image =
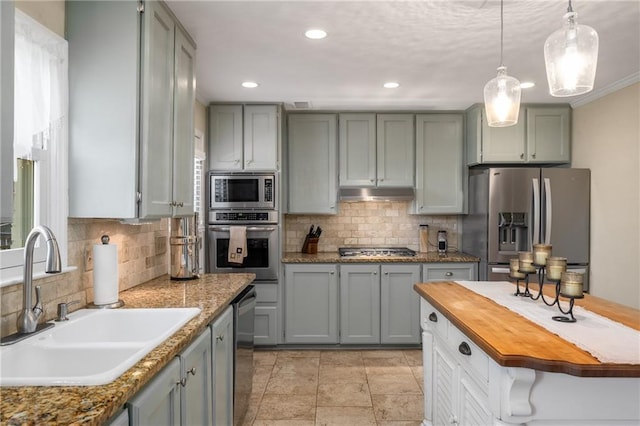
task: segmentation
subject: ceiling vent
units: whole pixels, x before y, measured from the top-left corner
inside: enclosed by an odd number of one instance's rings
[[[311,102],[307,101],[294,101],[293,103],[293,107],[296,109],[310,109],[311,107]]]

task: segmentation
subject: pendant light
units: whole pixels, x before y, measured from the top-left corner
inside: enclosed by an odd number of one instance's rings
[[[489,81],[484,88],[484,97],[487,122],[490,127],[505,127],[517,124],[520,106],[521,91],[520,82],[515,78],[507,75],[507,69],[503,62],[503,0],[501,0],[501,28],[500,51],[500,65],[497,69],[497,77]]]
[[[552,96],[563,97],[583,94],[592,91],[596,72],[599,40],[597,32],[589,26],[577,24],[577,13],[572,10],[571,0],[569,0],[567,12],[564,16],[564,27],[550,35],[545,42],[544,51],[546,70],[550,93]]]

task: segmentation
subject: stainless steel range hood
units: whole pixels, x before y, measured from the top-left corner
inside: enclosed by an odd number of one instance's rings
[[[340,188],[339,195],[340,201],[354,202],[357,201],[405,201],[414,199],[414,189],[409,187],[376,187],[372,188]]]

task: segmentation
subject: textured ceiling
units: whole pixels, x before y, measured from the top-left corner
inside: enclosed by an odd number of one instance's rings
[[[293,102],[308,101],[313,109],[464,109],[474,103],[483,101],[483,88],[486,82],[495,77],[500,60],[500,2],[444,0],[400,1],[208,1],[171,0],[167,2],[197,43],[197,97],[204,104],[214,101],[283,102],[291,110]],[[568,2],[557,0],[506,0],[504,4],[504,62],[510,74],[522,81],[533,81],[537,86],[523,91],[522,102],[583,102],[624,82],[637,81],[640,71],[640,0],[620,1],[585,0],[572,2],[580,23],[595,27],[600,39],[599,59],[594,92],[581,97],[555,98],[549,96],[544,64],[543,45],[548,35],[561,27]],[[328,37],[322,40],[307,40],[302,33],[312,27],[326,29]],[[239,86],[245,80],[257,81],[261,86],[250,90]],[[401,86],[394,90],[381,87],[385,81],[398,81]]]

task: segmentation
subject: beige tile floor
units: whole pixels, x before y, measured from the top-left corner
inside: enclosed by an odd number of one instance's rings
[[[254,372],[253,389],[249,409],[244,422],[245,426],[267,426],[288,425],[292,426],[327,425],[419,425],[423,418],[422,355],[420,350],[303,350],[271,351],[257,350],[254,354]]]

